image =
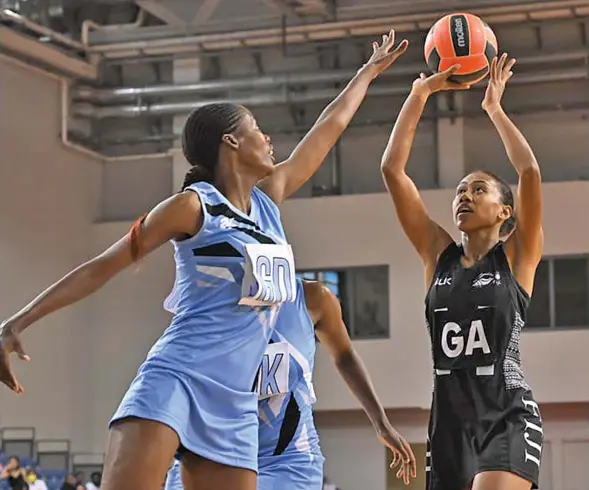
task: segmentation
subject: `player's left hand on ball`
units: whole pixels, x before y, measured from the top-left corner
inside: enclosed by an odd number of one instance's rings
[[[402,41],[393,49],[395,42],[395,32],[392,28],[388,34],[383,34],[381,43],[379,44],[376,40],[372,44],[373,52],[370,58],[363,68],[365,69],[369,69],[374,72],[373,75],[375,77],[392,65],[402,54],[404,54],[409,44],[407,40]]]
[[[378,437],[381,443],[390,449],[393,454],[393,460],[389,468],[394,468],[399,467],[396,474],[397,478],[402,479],[406,486],[409,484],[411,479],[416,477],[416,463],[414,454],[408,442],[394,429],[391,427],[378,433]]]
[[[505,88],[507,82],[513,75],[512,69],[516,61],[514,58],[509,59],[508,55],[505,53],[499,58],[495,57],[491,63],[489,75],[489,79],[482,106],[483,110],[487,112],[496,108],[499,107]]]

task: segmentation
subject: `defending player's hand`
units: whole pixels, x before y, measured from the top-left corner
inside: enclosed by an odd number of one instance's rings
[[[451,81],[450,78],[460,67],[460,65],[455,65],[442,72],[434,73],[428,77],[423,72],[413,83],[412,93],[416,94],[425,99],[432,94],[440,91],[459,90],[467,90],[471,87],[467,84],[461,84]]]
[[[8,321],[0,325],[0,381],[6,385],[17,394],[23,394],[23,389],[12,373],[10,366],[10,355],[15,352],[21,360],[30,361],[29,356],[25,354],[19,336],[12,327],[11,323]]]
[[[406,486],[409,484],[411,479],[416,477],[416,461],[412,450],[408,442],[394,429],[391,427],[387,430],[383,431],[378,434],[378,438],[382,444],[389,448],[393,454],[393,460],[389,468],[395,468],[400,466],[396,474],[397,478],[402,479]]]
[[[493,111],[494,109],[499,108],[506,84],[513,75],[512,69],[516,61],[515,59],[508,59],[508,56],[505,52],[499,59],[496,57],[492,60],[490,69],[489,80],[482,104],[482,109],[488,113]]]
[[[373,77],[377,77],[381,73],[389,67],[403,54],[404,54],[409,44],[407,40],[403,40],[395,49],[393,49],[395,41],[395,32],[392,28],[389,34],[383,34],[381,45],[376,40],[372,44],[373,52],[370,58],[362,68],[369,70],[373,73]]]

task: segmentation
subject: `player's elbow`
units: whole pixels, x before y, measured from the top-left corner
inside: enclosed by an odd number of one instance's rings
[[[531,180],[541,181],[541,171],[534,153],[530,148],[523,148],[518,151],[514,152],[508,156],[517,172],[520,179],[525,178]]]
[[[529,181],[531,183],[541,183],[541,171],[537,161],[533,153],[531,154],[522,156],[520,160],[522,163],[520,166],[521,170],[519,172],[519,178],[523,180]]]
[[[338,351],[334,356],[334,360],[335,364],[339,370],[346,371],[351,367],[349,366],[355,366],[358,362],[358,357],[353,347],[351,345]]]
[[[402,179],[405,174],[405,160],[399,155],[394,153],[389,155],[384,155],[381,161],[381,172],[386,181],[393,183],[397,180]]]

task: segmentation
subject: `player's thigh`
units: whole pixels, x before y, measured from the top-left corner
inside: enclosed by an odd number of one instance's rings
[[[178,435],[169,427],[161,423],[130,417],[121,420],[115,423],[110,430],[101,486],[101,490],[160,490],[165,479],[167,470],[179,445]]]
[[[184,490],[256,490],[257,476],[255,472],[251,470],[217,463],[189,452],[185,452],[182,456],[181,470],[181,474]]]
[[[476,475],[472,484],[472,490],[530,490],[532,486],[531,482],[513,473],[506,471],[485,471]]]

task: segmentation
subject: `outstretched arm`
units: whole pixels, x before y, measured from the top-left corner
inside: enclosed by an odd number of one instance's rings
[[[381,442],[391,449],[394,454],[393,467],[401,461],[403,465],[399,471],[398,476],[403,477],[407,484],[410,477],[415,477],[416,468],[415,458],[408,443],[394,430],[376,393],[364,364],[354,349],[343,320],[340,303],[334,294],[323,284],[316,282],[309,282],[304,284],[306,301],[310,313],[315,323],[315,332],[319,340],[331,355],[340,374],[353,394],[359,401],[374,427]]]
[[[400,56],[404,53],[408,45],[407,41],[403,41],[393,50],[395,38],[394,31],[390,31],[389,35],[383,35],[383,44],[373,43],[373,54],[370,59],[358,72],[336,99],[331,102],[323,111],[311,129],[294,150],[287,160],[279,164],[273,174],[260,183],[261,187],[278,205],[299,190],[316,172],[328,154],[349,124],[365,97],[369,86],[373,79],[386,69]]]
[[[387,189],[393,200],[399,220],[404,231],[423,261],[426,271],[426,284],[430,283],[439,256],[452,240],[449,234],[430,218],[416,185],[406,173],[406,169],[418,124],[429,97],[435,92],[442,90],[468,88],[463,86],[453,85],[447,80],[459,67],[453,67],[447,71],[433,75],[428,78],[423,74],[414,82],[411,92],[404,104],[395,123],[381,162],[381,169]]]
[[[0,324],[0,380],[19,394],[22,389],[10,371],[9,356],[14,351],[23,359],[28,360],[22,348],[18,335],[33,323],[49,314],[83,299],[100,288],[116,275],[131,264],[136,259],[149,253],[172,239],[194,234],[201,228],[202,214],[200,200],[195,193],[188,191],[171,197],[154,208],[146,217],[134,226],[134,231],[121,239],[100,255],[83,264],[52,285],[14,315]]]
[[[528,293],[532,293],[536,268],[542,256],[543,245],[541,172],[533,151],[524,136],[501,107],[501,99],[507,82],[513,74],[512,69],[515,63],[514,59],[508,60],[507,54],[503,54],[500,59],[494,59],[491,66],[489,83],[482,106],[489,116],[503,143],[509,159],[519,177],[515,206],[516,229],[506,242],[506,252],[516,278]]]

